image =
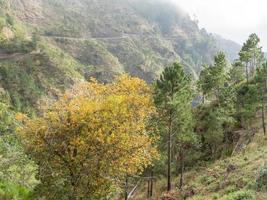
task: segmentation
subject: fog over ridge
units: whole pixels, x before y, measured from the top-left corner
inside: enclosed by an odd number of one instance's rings
[[[247,38],[250,33],[254,33],[258,34],[261,39],[264,50],[267,51],[267,11],[266,13],[267,1],[265,0],[161,0],[167,2],[171,2],[175,4],[184,10],[189,13],[192,18],[198,18],[200,28],[205,28],[209,32],[215,33],[220,35],[227,39],[230,39],[239,43],[242,44]]]

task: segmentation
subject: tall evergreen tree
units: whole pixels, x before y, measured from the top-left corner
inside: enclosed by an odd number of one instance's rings
[[[262,47],[259,46],[260,40],[258,36],[254,33],[250,35],[248,39],[243,45],[240,52],[239,51],[240,60],[244,65],[245,66],[245,70],[247,83],[249,82],[249,78],[253,76],[257,67],[261,65],[263,61],[264,56],[262,51]]]
[[[213,91],[216,98],[219,99],[220,91],[223,86],[224,83],[226,78],[225,75],[227,63],[225,54],[223,52],[219,52],[214,58],[214,64],[212,68],[211,69],[211,75],[213,87]]]
[[[256,76],[256,80],[261,103],[262,122],[262,125],[263,129],[265,135],[266,133],[265,115],[266,109],[265,111],[266,106],[267,96],[267,62],[266,62],[259,68],[258,68]]]
[[[224,130],[231,128],[234,123],[233,115],[235,102],[235,92],[233,88],[229,82],[230,79],[227,73],[227,62],[225,54],[223,52],[219,52],[214,58],[214,64],[208,67],[204,68],[204,70],[201,74],[200,79],[198,83],[202,90],[202,92],[208,93],[211,98],[209,100],[209,104],[204,104],[200,106],[196,109],[196,129],[201,138],[202,147],[202,151],[205,159],[211,159],[219,157],[221,153],[218,148],[222,143],[226,137],[225,135],[227,131]]]
[[[208,65],[204,65],[203,68],[203,70],[201,71],[197,85],[198,85],[198,89],[199,89],[201,93],[202,91],[202,101],[203,105],[205,103],[205,99],[207,95],[211,92],[212,87],[213,87],[211,79],[211,75],[210,71],[211,67]]]
[[[184,146],[180,144],[185,144],[186,140],[185,136],[191,133],[190,127],[191,125],[191,105],[192,99],[191,84],[191,80],[189,76],[185,74],[182,66],[178,63],[174,63],[172,66],[165,68],[160,78],[156,83],[155,90],[155,103],[157,107],[160,118],[164,127],[164,135],[167,135],[167,180],[167,190],[170,191],[171,189],[171,169],[172,157],[171,153],[173,149],[173,143],[179,144],[180,153],[181,169],[181,175],[184,169],[183,162],[184,155],[181,155]],[[180,186],[182,185],[182,181],[180,181]]]
[[[214,58],[214,64],[212,65],[206,65],[200,75],[200,77],[198,83],[198,87],[201,91],[202,89],[203,97],[203,98],[206,96],[210,96],[214,97],[218,100],[219,99],[220,91],[226,79],[226,69],[227,63],[225,54],[223,52],[219,52]]]
[[[241,83],[245,78],[244,67],[241,61],[237,60],[232,64],[232,66],[229,72],[230,83],[234,85]]]

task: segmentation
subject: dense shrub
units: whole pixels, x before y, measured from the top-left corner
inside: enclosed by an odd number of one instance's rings
[[[256,185],[257,189],[262,191],[264,191],[262,190],[267,191],[267,166],[265,166],[261,168],[260,167],[256,181]]]
[[[240,191],[234,192],[227,195],[222,198],[222,200],[252,200],[253,198],[253,193],[250,191],[246,190],[242,190]]]
[[[0,199],[2,200],[6,200],[15,199],[15,200],[19,199],[28,200],[33,199],[32,196],[31,192],[25,188],[20,186],[15,185],[7,182],[0,181]]]

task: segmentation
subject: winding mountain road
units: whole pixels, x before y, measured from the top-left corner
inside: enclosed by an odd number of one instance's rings
[[[82,41],[95,40],[118,40],[132,38],[152,39],[157,39],[161,37],[167,40],[172,40],[177,39],[180,37],[178,36],[154,36],[150,35],[132,34],[125,34],[120,36],[106,37],[79,37],[81,38],[75,37],[59,36],[55,36],[43,35],[44,38],[60,39],[65,40],[63,39],[70,40]]]

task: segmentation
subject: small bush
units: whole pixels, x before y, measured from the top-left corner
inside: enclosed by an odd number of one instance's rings
[[[224,196],[222,199],[223,200],[252,200],[253,198],[253,193],[250,191],[246,190],[242,190],[240,191],[234,192]]]
[[[235,185],[231,185],[229,186],[225,189],[224,195],[225,194],[229,194],[234,192],[238,189],[237,188]]]
[[[212,196],[212,200],[216,200],[219,199],[219,195],[217,194],[215,194]]]
[[[262,167],[261,169],[259,169],[256,181],[256,188],[261,191],[267,191],[267,166]]]
[[[28,200],[33,199],[33,197],[31,193],[28,189],[9,183],[2,181],[0,181],[0,199],[3,200],[19,199]]]
[[[201,177],[200,181],[202,184],[209,185],[215,181],[217,179],[212,176],[204,176],[202,177]]]

